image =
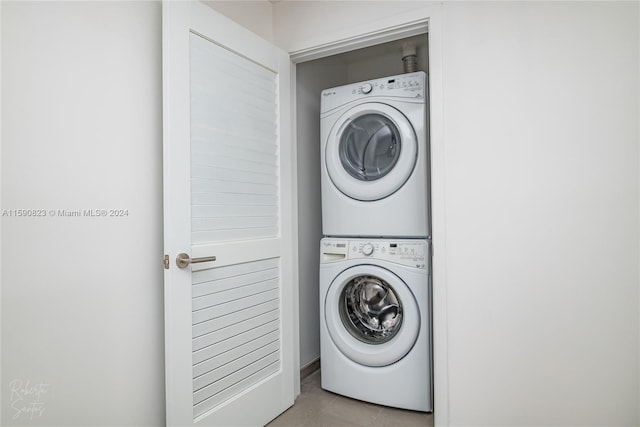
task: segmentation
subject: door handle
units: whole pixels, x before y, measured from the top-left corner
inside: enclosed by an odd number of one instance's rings
[[[180,253],[176,258],[176,263],[179,268],[186,268],[188,265],[198,263],[209,262],[216,261],[216,256],[207,257],[191,258],[188,254],[184,253]]]

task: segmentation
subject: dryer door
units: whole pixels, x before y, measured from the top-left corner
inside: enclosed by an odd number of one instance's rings
[[[327,292],[324,308],[324,317],[331,339],[344,355],[355,362],[363,365],[376,367],[390,365],[403,358],[412,348],[417,338],[420,326],[420,315],[418,306],[410,289],[397,275],[382,267],[369,265],[361,265],[347,269],[335,278]]]
[[[351,198],[363,201],[379,200],[392,194],[402,187],[412,173],[416,163],[418,151],[416,134],[408,119],[398,110],[388,105],[379,103],[366,103],[355,106],[338,118],[328,136],[325,155],[327,172],[333,183],[340,191]]]

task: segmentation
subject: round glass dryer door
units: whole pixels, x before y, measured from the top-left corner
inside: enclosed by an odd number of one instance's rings
[[[401,152],[401,138],[397,128],[393,122],[383,115],[375,113],[369,113],[357,117],[346,124],[339,141],[340,159],[344,168],[353,178],[364,181],[374,181],[382,178],[390,172],[396,164]]]
[[[354,107],[340,117],[330,132],[327,142],[325,156],[327,170],[332,182],[341,192],[354,199],[365,201],[379,200],[392,194],[404,185],[414,169],[417,157],[417,139],[412,126],[404,115],[390,105],[375,103],[366,103]]]
[[[357,363],[368,366],[387,366],[403,358],[412,348],[417,338],[420,325],[420,313],[414,297],[407,285],[396,275],[381,267],[369,265],[362,265],[350,268],[344,271],[334,279],[326,295],[324,316],[329,334],[334,343],[345,356]]]

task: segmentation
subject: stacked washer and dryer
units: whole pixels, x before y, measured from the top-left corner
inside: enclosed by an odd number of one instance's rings
[[[419,411],[432,412],[431,262],[428,171],[429,164],[427,130],[427,85],[425,72],[415,72],[323,90],[321,96],[321,177],[323,234],[320,264],[320,307],[322,388],[336,393],[372,403]]]

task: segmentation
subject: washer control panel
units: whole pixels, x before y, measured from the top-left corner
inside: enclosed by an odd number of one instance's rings
[[[426,240],[412,240],[408,239],[390,240],[371,240],[363,239],[351,240],[323,239],[321,245],[321,263],[327,263],[345,260],[360,259],[366,259],[370,258],[378,260],[382,260],[417,268],[427,268],[429,253],[428,248],[429,242]]]
[[[370,93],[373,89],[373,87],[371,83],[365,83],[361,86],[360,87],[360,92],[366,94]],[[355,89],[354,90],[355,92]]]

